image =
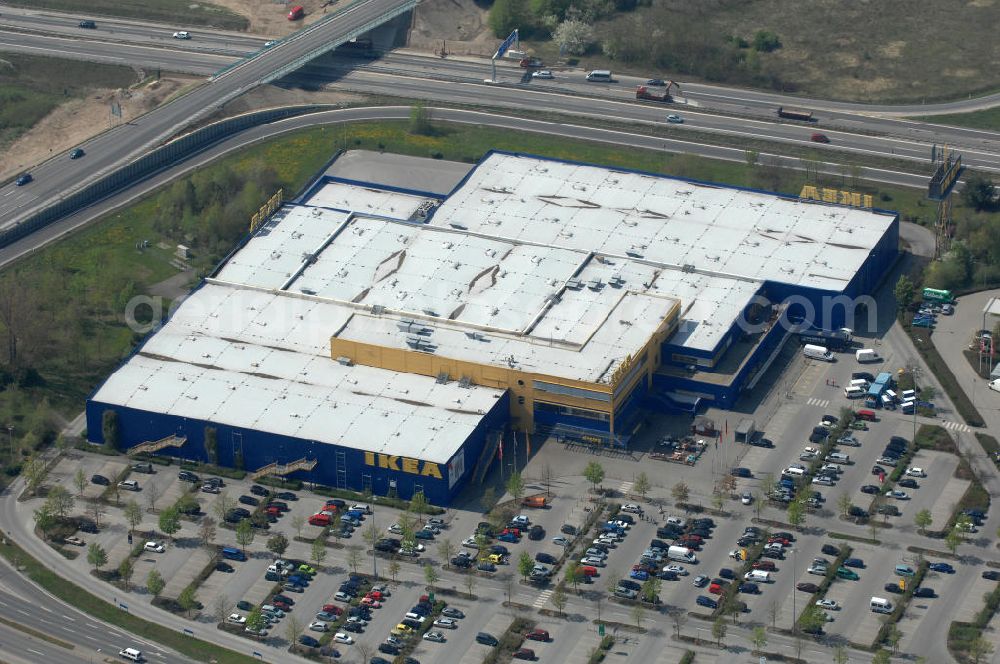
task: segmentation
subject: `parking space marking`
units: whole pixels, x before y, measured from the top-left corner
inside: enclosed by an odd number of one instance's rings
[[[816,406],[824,408],[828,407],[831,401],[826,399],[821,399],[813,397],[808,399],[807,402],[808,405]]]
[[[548,602],[554,591],[553,589],[547,589],[539,594],[533,603],[534,608],[540,609]]]
[[[634,484],[634,482],[630,481],[623,481],[619,487],[619,492],[622,494],[626,494],[630,491]]]
[[[948,429],[956,431],[963,433],[967,433],[971,431],[971,428],[965,424],[948,421],[942,423],[942,426]]]

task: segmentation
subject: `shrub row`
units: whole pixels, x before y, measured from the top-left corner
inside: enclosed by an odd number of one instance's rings
[[[984,427],[984,422],[982,417],[962,388],[954,374],[940,355],[933,343],[930,342],[931,330],[927,328],[912,328],[912,314],[907,312],[901,322],[904,329],[911,338],[915,347],[936,377],[961,416],[970,427]]]
[[[491,650],[483,660],[483,664],[498,664],[502,662],[509,662],[513,653],[520,648],[524,640],[524,634],[534,628],[535,623],[527,618],[519,617],[514,619],[508,628],[499,639],[499,646]]]

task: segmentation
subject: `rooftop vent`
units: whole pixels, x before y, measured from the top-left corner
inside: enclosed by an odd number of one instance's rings
[[[643,258],[643,253],[639,247],[633,246],[626,250],[626,255],[635,258]]]
[[[570,290],[580,290],[584,287],[582,281],[576,278],[570,278],[566,283],[566,288]]]
[[[385,308],[383,305],[375,304],[371,306],[371,313],[376,316],[381,315],[385,312]]]
[[[609,285],[615,288],[621,288],[625,283],[625,281],[620,275],[616,274],[609,279]]]
[[[353,362],[350,357],[341,356],[335,359],[340,365],[345,366],[353,366]]]
[[[468,227],[460,223],[454,222],[450,222],[449,225],[451,227],[460,230],[468,230]]]
[[[459,382],[459,386],[465,388],[469,388],[472,383],[470,376],[463,376]]]
[[[598,291],[602,289],[604,285],[600,279],[593,279],[587,282],[587,286],[590,290],[594,291]]]
[[[449,380],[449,376],[447,372],[440,372],[436,378],[436,384],[446,384]]]

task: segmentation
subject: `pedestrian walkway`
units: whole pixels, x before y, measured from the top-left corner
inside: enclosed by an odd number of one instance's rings
[[[547,589],[539,594],[533,603],[533,607],[536,609],[541,609],[547,604],[553,593],[555,589]]]
[[[947,429],[964,433],[968,433],[972,430],[968,425],[961,423],[947,421],[945,422],[941,422],[941,426]]]
[[[808,399],[807,402],[808,405],[816,406],[824,408],[828,407],[830,404],[830,400],[826,399],[822,399],[813,397]]]
[[[618,491],[623,495],[627,495],[632,488],[635,482],[629,481],[623,481],[619,486]]]

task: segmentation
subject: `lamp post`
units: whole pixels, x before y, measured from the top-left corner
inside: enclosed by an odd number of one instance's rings
[[[13,463],[13,433],[14,429],[13,425],[8,424],[6,428],[7,428],[9,439],[9,463]]]
[[[792,630],[794,634],[797,630],[797,619],[796,598],[797,588],[793,593],[792,597],[793,601],[793,607]],[[793,558],[793,579],[797,579],[797,548],[792,548]]]

